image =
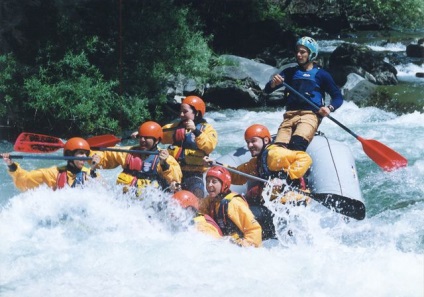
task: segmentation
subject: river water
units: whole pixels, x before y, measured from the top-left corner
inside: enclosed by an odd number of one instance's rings
[[[392,296],[420,297],[424,295],[424,118],[423,109],[399,115],[373,107],[361,107],[346,101],[332,116],[364,138],[378,140],[408,159],[409,166],[392,172],[384,172],[365,154],[360,143],[356,139],[329,120],[324,120],[319,128],[327,137],[343,142],[349,146],[355,159],[367,214],[364,220],[347,222],[328,210],[316,212],[307,207],[299,213],[302,235],[297,241],[268,241],[259,249],[237,247],[226,241],[217,241],[190,229],[177,232],[170,227],[165,214],[155,211],[159,202],[168,198],[167,194],[152,190],[147,193],[143,201],[133,201],[121,195],[114,182],[119,170],[100,171],[104,183],[93,184],[85,188],[53,192],[45,188],[19,193],[13,185],[4,164],[0,175],[0,296],[221,296],[306,296],[310,297],[347,296]],[[212,157],[218,157],[244,145],[243,136],[245,127],[254,123],[263,123],[275,134],[284,113],[284,109],[260,110],[224,110],[206,113],[207,120],[218,130],[219,144]],[[399,80],[417,89],[424,88],[424,79],[415,78],[415,71],[424,72],[424,65],[396,65],[399,72]],[[19,161],[25,169],[53,166],[57,161],[24,160]],[[0,152],[12,151],[13,144],[1,141]],[[389,44],[383,49],[404,50],[401,45]],[[336,43],[329,41],[320,45],[330,48]]]

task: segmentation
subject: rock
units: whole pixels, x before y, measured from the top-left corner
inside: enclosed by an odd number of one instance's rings
[[[222,108],[245,108],[263,106],[265,98],[262,94],[262,90],[273,74],[280,72],[277,68],[245,58],[231,55],[224,55],[220,57],[221,63],[225,65],[215,67],[212,71],[218,82],[209,85],[202,97],[207,101]]]
[[[394,85],[398,83],[396,75],[397,75],[397,71],[394,66],[384,61],[384,55],[381,53],[372,51],[370,47],[347,43],[343,43],[334,50],[329,59],[329,71],[333,76],[337,85],[344,85],[347,80],[347,75],[350,73],[355,73],[365,78],[371,82],[380,85]]]
[[[377,87],[376,85],[372,83],[360,76],[352,73],[348,75],[347,83],[342,87],[343,96],[346,101],[352,101],[356,103],[365,102],[368,100]]]
[[[406,55],[409,57],[420,58],[424,58],[424,42],[422,42],[418,44],[411,44],[407,45],[406,50]],[[421,38],[420,41],[422,41]]]
[[[228,66],[217,67],[213,70],[218,76],[230,78],[235,79],[244,79],[249,77],[253,80],[263,89],[265,85],[269,80],[271,76],[279,71],[279,69],[266,64],[261,63],[245,58],[232,55],[221,55],[220,60],[225,64],[232,65],[232,67]]]
[[[204,100],[217,106],[221,108],[241,108],[258,107],[262,105],[261,98],[261,92],[258,87],[251,79],[247,78],[247,79],[236,82],[237,81],[230,81],[230,80],[219,82],[210,86],[205,92],[203,96]],[[255,86],[255,88],[247,86],[249,85]]]

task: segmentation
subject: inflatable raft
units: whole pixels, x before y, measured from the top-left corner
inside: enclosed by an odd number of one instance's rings
[[[365,219],[365,207],[359,183],[355,162],[349,147],[344,143],[327,138],[324,134],[318,133],[313,139],[308,147],[307,151],[310,155],[313,161],[310,171],[307,175],[307,183],[311,193],[311,198],[324,206],[348,217],[360,220]],[[232,152],[217,159],[217,162],[227,165],[231,167],[235,167],[250,160],[251,155],[247,148],[240,148]],[[243,185],[232,185],[231,189],[237,193],[247,193],[247,183]]]

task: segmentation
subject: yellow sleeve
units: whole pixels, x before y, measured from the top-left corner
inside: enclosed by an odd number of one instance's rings
[[[262,229],[260,225],[255,218],[248,205],[241,197],[235,196],[230,202],[228,206],[228,216],[233,222],[243,233],[243,238],[240,238],[237,243],[243,246],[251,246],[260,247],[262,244]]]
[[[213,151],[216,147],[218,142],[218,136],[216,130],[210,124],[206,123],[207,124],[204,124],[202,133],[198,136],[195,139],[197,147],[208,155],[213,152]]]
[[[126,163],[126,160],[128,153],[121,152],[103,151],[92,151],[91,150],[90,155],[91,156],[95,154],[99,155],[102,158],[97,166],[98,168],[109,169],[113,169],[119,166],[120,166],[124,167]],[[130,149],[130,147],[118,147],[121,149]]]
[[[175,141],[173,139],[173,135],[175,131],[176,130],[171,130],[169,131],[163,131],[163,138],[161,141],[162,144],[171,144]],[[163,130],[171,128],[173,128],[177,127],[179,123],[169,123],[171,124],[167,124],[162,127]]]
[[[182,173],[181,168],[179,164],[175,159],[174,157],[170,156],[166,159],[167,164],[168,163],[169,167],[165,172],[159,162],[157,166],[157,171],[160,176],[165,179],[168,183],[169,184],[174,181],[178,183],[181,183],[182,177]]]
[[[59,172],[56,166],[48,168],[37,169],[32,171],[27,171],[21,168],[19,164],[15,162],[16,166],[17,166],[17,170],[13,172],[8,172],[12,178],[15,185],[20,191],[24,191],[35,188],[43,184],[45,184],[52,189],[56,189],[57,177]]]
[[[236,168],[237,170],[253,176],[257,176],[258,175],[257,170],[257,159],[258,158],[254,157],[247,162],[240,165]],[[249,179],[248,178],[236,173],[230,172],[231,176],[231,183],[235,185],[242,185],[246,183]]]
[[[268,168],[272,171],[286,171],[291,179],[297,179],[303,176],[312,164],[312,160],[310,156],[306,152],[289,150],[282,147],[276,146],[272,146],[269,150],[268,154],[267,163]]]

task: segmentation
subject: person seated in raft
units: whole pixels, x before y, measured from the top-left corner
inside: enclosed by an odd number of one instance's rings
[[[9,170],[8,173],[12,178],[15,185],[19,190],[24,191],[38,187],[43,184],[46,185],[54,190],[63,188],[67,186],[74,187],[83,185],[90,177],[95,178],[98,176],[95,170],[96,163],[101,159],[97,156],[92,158],[92,164],[90,169],[84,166],[85,160],[68,160],[66,166],[55,166],[48,168],[43,168],[30,171],[25,170],[17,163],[12,160],[13,156],[8,153],[1,154],[4,161],[8,166]],[[63,156],[86,157],[90,154],[90,147],[87,141],[82,138],[75,137],[68,140],[65,144],[63,151]]]
[[[199,198],[205,198],[203,174],[209,168],[203,163],[203,158],[211,154],[216,147],[218,142],[218,138],[216,130],[204,118],[206,110],[206,106],[204,102],[200,97],[194,96],[188,96],[182,100],[180,107],[180,122],[167,124],[163,126],[164,133],[162,143],[171,145],[168,148],[169,153],[177,160],[181,167],[183,175],[182,184],[182,189],[187,190],[193,193]],[[137,135],[134,132],[132,136]]]
[[[232,242],[240,246],[247,247],[249,246],[258,247],[262,246],[262,229],[255,218],[243,196],[230,190],[231,180],[231,176],[227,169],[219,166],[213,166],[206,172],[206,188],[209,195],[205,198],[200,200],[200,212],[210,215],[218,224],[221,229],[224,236],[228,236]]]
[[[203,233],[208,234],[216,238],[222,238],[222,232],[220,228],[217,224],[209,215],[199,212],[199,198],[192,193],[186,190],[181,190],[174,193],[172,197],[185,211],[185,215],[190,218],[192,222],[197,230]],[[183,220],[186,218],[182,218]]]
[[[307,98],[320,108],[318,110],[309,103],[300,98],[297,94],[286,88],[284,92],[283,101],[286,108],[283,118],[276,135],[275,142],[285,145],[288,149],[300,151],[305,151],[315,134],[323,118],[336,110],[342,105],[344,100],[341,91],[330,74],[315,62],[317,58],[319,50],[318,44],[312,37],[304,36],[297,41],[295,48],[295,57],[298,65],[286,68],[279,73],[272,76],[271,80],[267,83],[263,92],[269,94],[282,87],[286,83],[303,96]],[[330,94],[331,102],[328,106],[324,105],[325,93]]]
[[[95,155],[100,155],[100,160],[97,165],[98,168],[111,169],[121,166],[124,170],[118,175],[117,184],[124,185],[124,192],[133,192],[136,196],[140,196],[143,189],[150,185],[175,192],[179,187],[182,177],[181,169],[177,161],[170,155],[166,149],[159,149],[158,146],[163,137],[163,132],[161,126],[157,123],[152,121],[148,121],[140,125],[138,131],[139,145],[131,147],[123,147],[121,149],[142,151],[146,151],[146,153],[133,152],[135,153],[108,151],[93,151]]]
[[[281,200],[284,204],[287,200],[294,200],[308,202],[310,198],[302,194],[302,190],[307,193],[306,184],[302,178],[312,164],[312,159],[306,152],[289,150],[284,147],[272,143],[271,135],[267,127],[259,124],[254,124],[247,128],[244,135],[246,143],[252,157],[248,162],[239,165],[236,169],[241,172],[267,180],[271,179],[271,183],[277,195],[273,195],[274,198],[284,190],[285,194]],[[231,179],[233,184],[238,185],[242,185],[248,182],[248,187],[246,195],[246,199],[250,208],[261,225],[263,230],[263,240],[275,237],[275,230],[272,218],[273,216],[270,210],[264,206],[263,192],[264,182],[248,180],[249,178],[236,173],[231,173]],[[205,161],[213,163],[212,158],[205,158]],[[290,185],[291,192],[284,186]]]

